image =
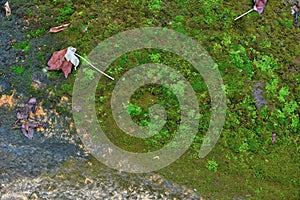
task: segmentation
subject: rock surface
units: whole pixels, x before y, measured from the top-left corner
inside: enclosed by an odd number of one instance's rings
[[[61,41],[55,43],[46,35],[40,38],[34,38],[29,42],[30,48],[26,51],[12,47],[26,41],[29,28],[26,20],[21,18],[27,9],[36,7],[31,1],[19,1],[10,3],[12,13],[8,20],[5,16],[5,12],[0,12],[0,89],[1,94],[11,98],[12,104],[4,103],[0,108],[0,200],[17,199],[175,199],[200,199],[196,192],[181,186],[172,183],[155,174],[141,175],[129,174],[117,172],[100,165],[84,150],[73,125],[71,113],[56,109],[58,105],[70,111],[70,99],[65,97],[60,99],[56,98],[53,91],[46,89],[65,82],[64,77],[57,78],[55,83],[51,82],[42,70],[46,64],[37,56],[43,45],[48,45],[58,49],[63,45]],[[34,131],[33,141],[26,138],[19,129],[13,129],[16,121],[16,113],[23,108],[26,102],[37,94],[38,113],[36,119],[46,123],[46,128]],[[12,70],[13,66],[26,67],[24,73],[20,75]],[[7,1],[0,1],[1,6]]]

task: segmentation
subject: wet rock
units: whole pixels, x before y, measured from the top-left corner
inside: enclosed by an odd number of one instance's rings
[[[12,90],[12,88],[10,84],[6,81],[3,79],[4,80],[0,79],[0,93],[3,94],[4,94]]]
[[[20,179],[15,180],[8,184],[5,184],[1,191],[5,196],[6,199],[18,196],[22,196],[29,199],[34,197],[40,199],[142,199],[140,200],[149,199],[201,199],[194,191],[175,184],[165,184],[170,182],[161,177],[160,178],[163,184],[155,188],[150,184],[144,184],[152,179],[153,176],[160,176],[155,174],[141,175],[117,172],[102,166],[103,167],[96,165],[93,167],[86,168],[87,165],[81,162],[76,161],[68,167],[70,168],[62,167],[52,173],[41,175],[35,178],[24,177]],[[169,190],[173,191],[172,194],[166,191]]]

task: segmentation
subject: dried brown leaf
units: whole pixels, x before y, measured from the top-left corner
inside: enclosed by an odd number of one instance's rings
[[[50,28],[50,32],[55,33],[62,31],[68,28],[70,24],[69,22],[68,24],[66,24],[55,27]]]
[[[22,124],[20,127],[16,127],[16,128],[20,128],[22,132],[25,136],[31,140],[33,139],[34,133],[34,129],[43,128],[45,127],[45,124],[42,122],[37,121],[30,119],[30,117],[34,118],[34,115],[36,111],[36,107],[37,101],[35,97],[33,97],[28,100],[28,101],[24,106],[23,110],[17,112],[17,122],[16,121],[15,124],[16,125],[18,121],[19,122],[23,123]],[[32,117],[31,115],[32,113]]]
[[[65,55],[67,51],[67,49],[65,49],[58,51],[54,52],[52,56],[48,62],[49,63],[47,63],[49,67],[48,70],[55,70],[62,69],[66,78],[67,78],[70,73],[71,73],[72,67],[73,66],[71,62],[70,62],[65,59]]]
[[[8,2],[7,1],[4,5],[4,8],[6,12],[6,17],[10,16],[11,14],[11,10]]]
[[[64,56],[67,51],[67,49],[65,49],[58,51],[54,52],[52,56],[48,62],[49,63],[47,63],[49,67],[48,70],[56,70],[61,69],[62,64],[66,61],[64,57]]]
[[[66,79],[71,72],[72,68],[72,66],[73,66],[71,62],[66,61],[64,62],[63,63],[61,68],[65,76]]]
[[[254,3],[255,3],[254,8],[254,10],[258,12],[260,14],[263,12],[267,3],[267,0],[255,0]]]

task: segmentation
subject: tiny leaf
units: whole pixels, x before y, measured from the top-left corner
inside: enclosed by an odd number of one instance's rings
[[[65,57],[67,61],[71,62],[75,67],[75,71],[76,69],[79,64],[79,59],[75,56],[76,48],[72,47],[68,47],[67,50],[67,51],[64,57]]]

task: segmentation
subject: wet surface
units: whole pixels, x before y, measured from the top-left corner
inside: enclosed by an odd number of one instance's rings
[[[51,199],[105,199],[109,198],[128,199],[167,199],[178,197],[193,199],[201,199],[194,191],[172,183],[156,175],[151,174],[142,176],[116,172],[103,166],[92,167],[93,163],[97,163],[84,149],[76,133],[72,120],[70,98],[66,97],[57,97],[53,88],[59,88],[65,81],[64,75],[56,77],[55,81],[51,80],[43,69],[47,67],[45,60],[49,59],[53,51],[59,49],[64,45],[64,41],[54,40],[56,36],[46,33],[42,36],[37,38],[28,36],[30,27],[39,25],[22,18],[28,9],[36,9],[32,3],[24,1],[16,3],[10,3],[12,14],[9,18],[5,18],[5,10],[0,11],[0,89],[1,94],[0,119],[0,199],[40,199],[44,198]],[[34,120],[38,120],[45,123],[45,128],[34,130],[34,135],[32,140],[25,137],[19,128],[15,128],[16,116],[17,112],[23,109],[25,104],[31,97],[37,97],[37,116],[30,116]],[[59,105],[67,111],[58,110]],[[1,6],[7,1],[0,1]],[[65,164],[71,160],[72,165]],[[20,44],[26,45],[20,48]],[[20,68],[24,68],[19,72]]]
[[[57,112],[55,116],[50,104],[45,107],[42,102],[41,94],[47,95],[47,91],[43,86],[50,83],[42,69],[45,63],[35,57],[42,47],[52,42],[47,35],[40,39],[29,39],[28,34],[30,24],[26,23],[25,19],[19,17],[23,15],[28,5],[24,1],[23,3],[11,3],[12,15],[7,18],[1,8],[0,22],[1,26],[0,31],[1,40],[0,47],[1,56],[0,57],[0,86],[1,96],[5,95],[12,96],[12,105],[2,102],[0,114],[0,189],[5,184],[22,177],[34,177],[40,175],[41,173],[54,170],[69,158],[74,158],[83,157],[83,150],[71,139],[71,135],[76,133],[69,130],[69,124],[72,116],[61,116]],[[21,109],[29,98],[32,97],[32,84],[38,83],[38,88],[40,107],[43,107],[45,113],[43,119],[48,127],[43,130],[35,131],[33,140],[30,140],[23,135],[20,129],[14,129],[14,123],[16,120],[16,112]],[[14,45],[22,43],[28,39],[30,47],[28,50],[14,48]],[[15,68],[25,68],[24,72],[20,74],[12,69]],[[4,5],[5,1],[0,1],[0,5]],[[55,120],[61,123],[54,123]],[[53,121],[52,126],[49,122]]]

